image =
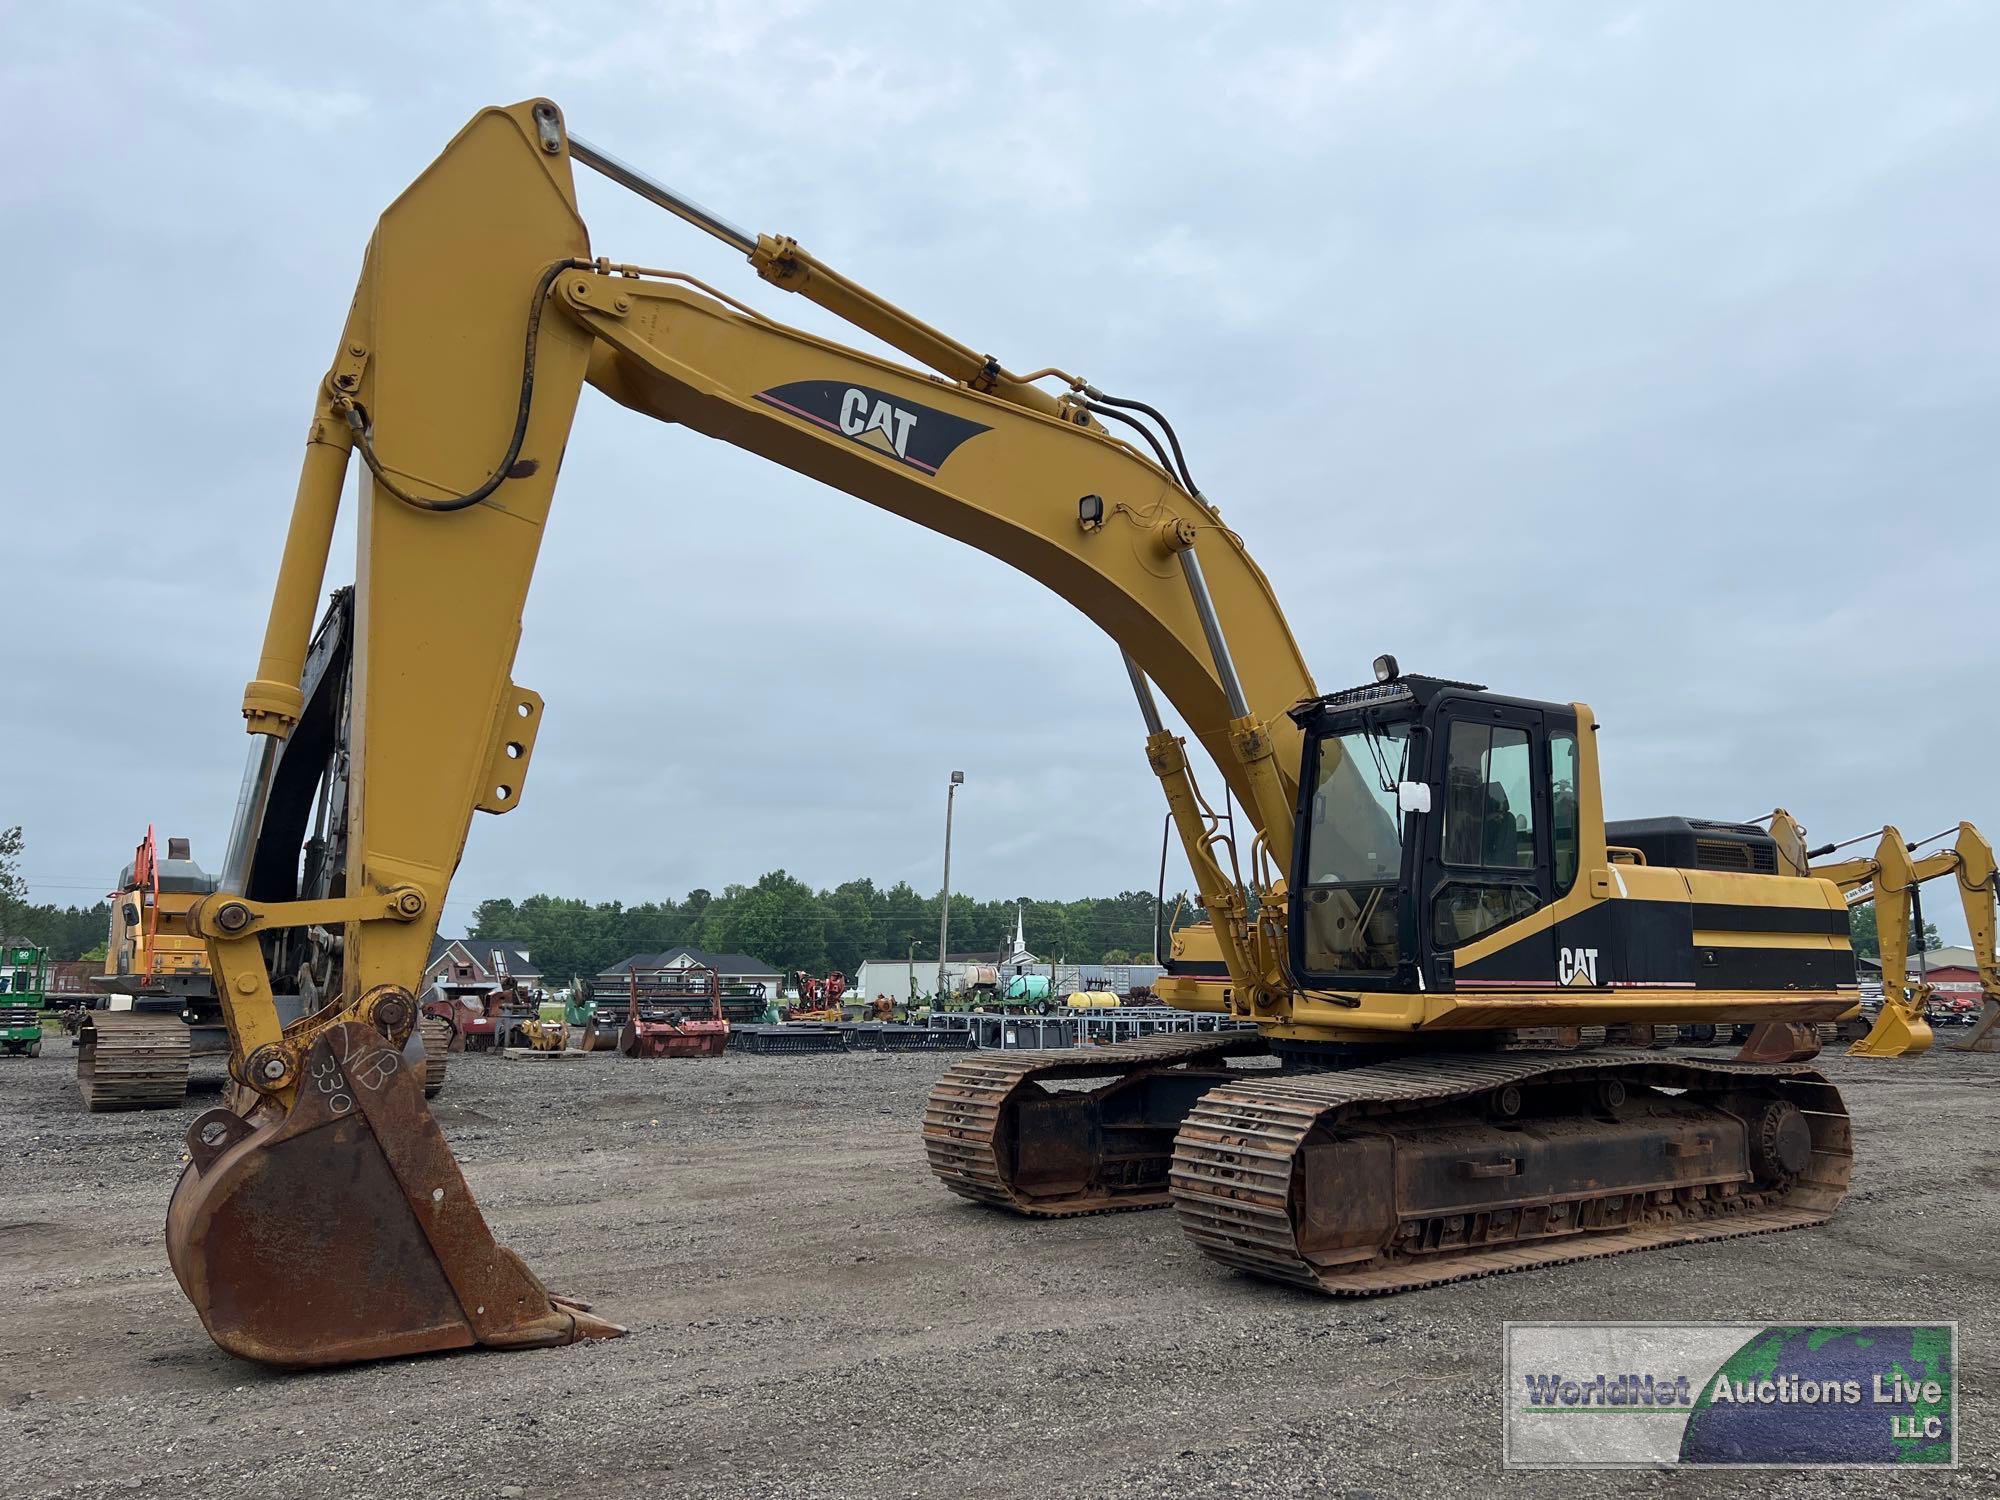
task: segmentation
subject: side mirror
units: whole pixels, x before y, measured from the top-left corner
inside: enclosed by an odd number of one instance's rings
[[[1398,810],[1407,813],[1428,813],[1431,809],[1431,787],[1427,782],[1401,781],[1397,785]]]
[[[123,920],[129,926],[136,926],[140,920],[140,911],[138,906],[130,901],[123,904],[122,912]]]

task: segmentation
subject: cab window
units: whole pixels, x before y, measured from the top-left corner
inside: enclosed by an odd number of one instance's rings
[[[1301,948],[1305,970],[1320,975],[1373,974],[1393,971],[1400,957],[1402,905],[1399,884],[1402,875],[1405,817],[1398,805],[1397,785],[1411,775],[1411,725],[1393,722],[1321,738],[1306,828]]]
[[[1432,940],[1443,949],[1457,946],[1538,909],[1543,899],[1536,878],[1537,777],[1530,734],[1524,728],[1462,719],[1452,723],[1447,746],[1440,857],[1452,874],[1432,899]]]
[[[1574,884],[1579,862],[1579,806],[1577,784],[1577,742],[1574,734],[1566,730],[1552,732],[1549,739],[1551,764],[1550,802],[1554,892],[1558,897],[1567,893]]]
[[[1534,798],[1530,740],[1524,729],[1459,720],[1451,726],[1446,777],[1443,860],[1448,864],[1495,869],[1532,869],[1534,865]]]

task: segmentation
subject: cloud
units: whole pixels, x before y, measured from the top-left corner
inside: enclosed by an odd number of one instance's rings
[[[336,130],[367,110],[370,102],[362,93],[346,88],[329,89],[286,82],[259,68],[237,67],[209,77],[189,79],[189,86],[198,98],[264,120],[315,132]]]

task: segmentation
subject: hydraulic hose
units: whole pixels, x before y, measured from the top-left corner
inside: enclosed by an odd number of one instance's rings
[[[441,498],[425,497],[409,493],[389,477],[374,451],[368,414],[358,401],[347,408],[346,417],[358,450],[376,483],[393,497],[414,508],[437,513],[462,511],[486,499],[509,477],[525,477],[514,473],[531,412],[534,386],[538,332],[546,299],[555,278],[570,269],[594,270],[593,262],[571,258],[553,262],[539,277],[528,316],[517,412],[510,443],[501,461],[482,484],[465,494]]]

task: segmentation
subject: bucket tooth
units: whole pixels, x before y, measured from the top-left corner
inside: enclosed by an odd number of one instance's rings
[[[248,1118],[222,1108],[202,1114],[188,1131],[189,1160],[168,1207],[167,1242],[174,1273],[217,1345],[241,1357],[283,1367],[326,1365],[466,1347],[527,1348],[621,1335],[624,1329],[548,1292],[514,1253],[497,1244],[424,1100],[424,1074],[372,1029],[350,1021],[323,1032],[308,1055],[296,1105],[286,1114],[267,1107]]]

